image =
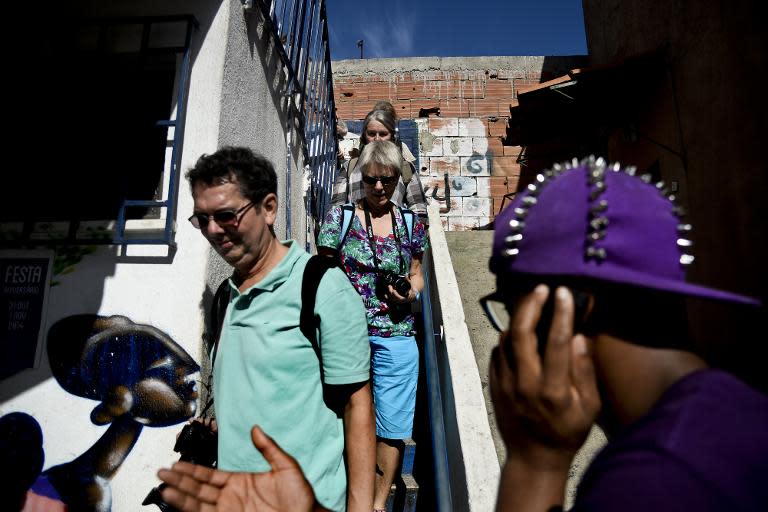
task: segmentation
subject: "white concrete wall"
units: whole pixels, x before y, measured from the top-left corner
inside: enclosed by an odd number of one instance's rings
[[[499,465],[491,434],[482,386],[464,314],[463,306],[442,225],[439,220],[439,208],[436,203],[428,207],[430,221],[429,236],[436,288],[431,299],[442,320],[443,343],[437,347],[439,372],[441,379],[443,404],[447,423],[454,419],[456,424],[446,425],[446,432],[454,510],[466,510],[474,512],[494,511],[500,473]],[[440,328],[441,324],[436,321],[435,328]]]
[[[303,245],[306,219],[304,213],[301,179],[303,165],[299,160],[296,134],[292,131],[290,141],[294,151],[286,160],[286,123],[285,74],[277,54],[273,48],[273,40],[270,33],[264,31],[261,14],[257,9],[247,14],[243,13],[240,0],[228,0],[230,5],[230,29],[228,34],[221,107],[219,145],[242,145],[250,147],[263,155],[274,164],[278,177],[278,197],[280,209],[275,228],[279,237],[283,239],[288,232]],[[288,211],[289,207],[291,227],[287,229]]]
[[[202,25],[193,37],[193,53],[179,187],[175,254],[164,246],[129,246],[124,252],[113,246],[104,246],[78,263],[72,273],[57,277],[58,285],[51,288],[43,332],[59,319],[75,314],[124,315],[141,324],[149,324],[167,333],[198,362],[204,361],[201,339],[203,327],[202,300],[207,287],[220,279],[207,276],[217,264],[209,262],[210,250],[206,240],[185,220],[192,213],[192,201],[183,174],[202,153],[213,153],[220,144],[245,144],[263,152],[275,163],[279,174],[284,176],[285,150],[280,113],[273,99],[261,49],[250,37],[239,0],[225,0],[221,3],[199,0],[164,2],[83,2],[79,10],[92,16],[194,14]],[[45,468],[72,460],[90,447],[107,429],[91,423],[89,415],[98,402],[69,394],[52,378],[46,355],[39,368],[23,372],[2,382],[0,416],[17,410],[35,416],[44,433]],[[180,425],[163,428],[145,427],[132,451],[111,481],[114,511],[136,511],[147,492],[158,483],[154,473],[163,465],[168,465],[179,457],[171,450]],[[301,199],[300,172],[294,172],[294,233],[303,234],[304,212]],[[285,191],[285,179],[281,176],[281,188]]]

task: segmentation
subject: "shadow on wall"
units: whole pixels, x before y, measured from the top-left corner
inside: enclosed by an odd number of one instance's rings
[[[167,151],[164,128],[153,131],[156,119],[151,119],[150,140],[122,137],[138,123],[147,123],[147,118],[133,116],[129,122],[121,117],[133,114],[127,106],[142,102],[154,87],[163,88],[165,101],[146,107],[153,113],[163,112],[165,118],[176,106],[172,104],[173,74],[165,73],[158,77],[156,64],[166,71],[177,64],[165,57],[149,66],[142,80],[131,75],[140,60],[132,51],[89,52],[81,50],[93,39],[93,20],[116,17],[159,16],[193,13],[200,27],[193,30],[190,45],[191,65],[195,62],[222,2],[183,2],[178,0],[158,3],[94,2],[79,0],[65,5],[49,0],[33,4],[19,3],[8,6],[8,19],[14,19],[18,27],[32,22],[37,30],[5,31],[6,46],[15,48],[5,64],[14,80],[8,82],[7,95],[15,100],[8,103],[5,120],[13,128],[8,134],[15,159],[25,163],[7,174],[5,190],[26,192],[8,193],[0,206],[0,220],[11,222],[44,221],[51,223],[68,222],[77,230],[78,222],[89,219],[107,220],[117,218],[117,204],[124,198],[146,199],[154,196],[161,171],[141,174],[135,159],[149,152],[163,160]],[[94,246],[95,254],[82,254],[87,247],[58,245],[54,259],[53,279],[62,284],[49,290],[48,317],[53,320],[75,313],[99,311],[102,303],[105,279],[114,275],[116,263],[170,264],[173,260],[173,251],[167,259],[119,256],[116,246]],[[9,400],[52,377],[44,351],[39,367],[4,378],[0,387],[0,401]],[[100,86],[86,78],[98,75],[84,65],[95,61],[115,79],[129,74],[142,86],[133,91],[125,84],[118,90]],[[111,31],[103,43],[111,50],[135,43],[134,32],[123,27]],[[3,248],[24,251],[22,244],[3,239]],[[39,233],[52,239],[62,234],[58,233]],[[142,212],[128,211],[128,217],[142,216]],[[47,325],[44,317],[40,326],[43,333]]]
[[[91,414],[91,421],[97,425],[110,425],[105,433],[84,453],[72,461],[52,467],[40,474],[43,464],[42,433],[36,419],[20,413],[12,413],[0,419],[2,426],[3,457],[13,456],[23,465],[10,490],[11,499],[23,502],[25,493],[32,504],[40,502],[52,510],[64,503],[70,510],[87,511],[109,511],[111,507],[111,493],[109,481],[129,454],[139,437],[144,426],[162,427],[182,423],[195,413],[197,394],[194,377],[200,368],[179,345],[164,333],[148,325],[134,324],[130,319],[121,316],[103,317],[92,315],[74,315],[61,320],[52,326],[48,335],[48,350],[52,373],[60,385],[71,394],[98,401]]]

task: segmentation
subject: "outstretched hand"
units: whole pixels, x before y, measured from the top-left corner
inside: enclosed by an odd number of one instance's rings
[[[253,443],[271,465],[271,471],[260,473],[229,472],[183,462],[176,462],[171,469],[160,470],[157,476],[168,485],[162,492],[163,500],[184,512],[255,511],[318,511],[323,509],[316,504],[313,491],[296,460],[285,452],[269,437],[258,426],[254,426],[251,433]]]
[[[562,286],[556,290],[554,314],[543,359],[537,351],[537,339],[535,330],[550,289],[544,285],[539,285],[529,294],[520,299],[512,315],[508,332],[502,334],[499,347],[493,350],[490,371],[490,388],[499,427],[510,457],[525,467],[546,471],[568,471],[572,458],[585,440],[601,406],[595,378],[594,368],[585,336],[573,334],[574,302],[570,291]]]

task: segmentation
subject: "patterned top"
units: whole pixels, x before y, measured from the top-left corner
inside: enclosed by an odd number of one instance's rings
[[[342,206],[335,206],[330,209],[322,226],[317,242],[318,246],[338,250],[342,267],[355,288],[362,297],[367,316],[369,336],[414,336],[414,317],[410,311],[410,305],[389,304],[376,297],[376,273],[373,261],[373,257],[365,226],[360,221],[357,215],[353,215],[349,231],[342,247],[340,249],[341,236]],[[408,273],[413,255],[423,254],[428,245],[424,225],[414,218],[412,241],[408,241],[406,227],[399,209],[395,209],[395,216],[401,245],[404,264],[404,273]],[[391,234],[385,237],[375,236],[376,252],[379,262],[379,268],[392,273],[400,273],[400,262],[395,235]]]

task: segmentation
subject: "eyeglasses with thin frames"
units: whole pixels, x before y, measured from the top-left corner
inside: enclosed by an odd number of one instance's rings
[[[251,201],[242,207],[236,210],[231,209],[219,210],[210,215],[201,213],[194,214],[187,219],[196,229],[205,229],[212,218],[220,227],[229,226],[233,226],[238,225],[243,215],[255,204]]]

